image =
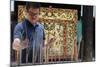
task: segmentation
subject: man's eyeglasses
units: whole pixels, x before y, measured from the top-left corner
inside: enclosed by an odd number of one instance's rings
[[[40,14],[38,13],[33,13],[29,11],[29,13],[28,11],[29,15],[33,17],[34,16],[38,16]]]

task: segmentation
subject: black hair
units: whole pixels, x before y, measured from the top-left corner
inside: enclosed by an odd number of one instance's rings
[[[26,5],[26,9],[28,12],[29,8],[33,7],[31,8],[40,8],[40,3],[38,2],[27,2]]]

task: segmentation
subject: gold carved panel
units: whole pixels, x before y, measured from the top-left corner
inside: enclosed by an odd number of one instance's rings
[[[73,21],[77,19],[77,15],[75,14],[77,14],[77,10],[66,9],[56,8],[47,8],[41,7],[40,10],[40,18],[45,19],[50,19],[63,20],[69,20]]]
[[[77,10],[71,9],[69,9],[65,8],[67,9],[55,8],[49,8],[41,7],[40,10],[40,14],[39,16],[41,24],[43,24],[45,29],[45,38],[46,38],[45,43],[45,45],[48,41],[49,40],[52,38],[56,38],[55,42],[54,42],[50,44],[49,45],[44,52],[45,53],[44,55],[47,60],[50,58],[48,57],[55,57],[53,56],[59,57],[57,56],[68,58],[66,57],[73,56],[74,49],[74,45],[76,45],[76,30],[77,14]],[[25,17],[25,7],[23,6],[19,6],[18,9],[18,20],[19,22],[23,21],[23,20]]]

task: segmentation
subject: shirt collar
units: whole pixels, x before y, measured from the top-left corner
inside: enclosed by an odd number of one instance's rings
[[[31,22],[27,19],[25,19],[27,27],[28,26],[29,27],[33,27],[38,26],[38,22],[35,24],[31,24]]]

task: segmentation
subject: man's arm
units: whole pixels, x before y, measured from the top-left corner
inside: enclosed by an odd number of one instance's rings
[[[14,35],[13,48],[15,50],[19,51],[20,49],[21,38],[21,34],[22,28],[21,27],[21,23],[18,23],[15,28],[14,30],[14,34],[12,35]]]

